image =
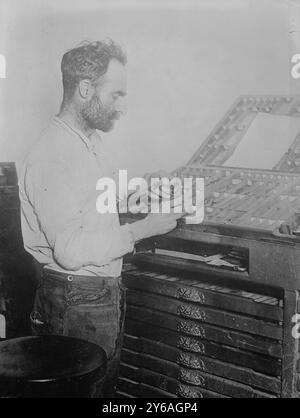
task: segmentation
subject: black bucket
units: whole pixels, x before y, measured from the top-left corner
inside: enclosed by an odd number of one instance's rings
[[[101,397],[101,389],[106,370],[107,360],[105,351],[97,345],[80,339],[63,336],[48,335],[42,336],[24,337],[0,341],[0,397],[29,397],[33,398],[40,397]]]

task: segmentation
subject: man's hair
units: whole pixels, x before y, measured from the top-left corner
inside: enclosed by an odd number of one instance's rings
[[[85,41],[77,47],[66,52],[63,56],[61,64],[62,77],[64,93],[64,100],[69,99],[73,96],[76,87],[81,80],[85,79],[89,79],[93,82],[106,73],[110,60],[115,59],[125,65],[127,60],[125,52],[109,38],[108,40],[91,42]]]

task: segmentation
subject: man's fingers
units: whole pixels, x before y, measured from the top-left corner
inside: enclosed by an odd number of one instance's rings
[[[165,177],[169,177],[169,173],[167,171],[163,170],[160,170],[152,174],[152,177],[158,177],[160,178]]]
[[[186,215],[186,212],[180,212],[182,213],[178,213],[174,214],[176,220],[181,218]]]
[[[186,215],[186,213],[185,212],[182,212],[178,213],[172,213],[167,216],[169,216],[171,220],[175,220],[175,221]]]

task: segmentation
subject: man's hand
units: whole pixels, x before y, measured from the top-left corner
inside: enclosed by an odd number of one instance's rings
[[[143,239],[158,235],[165,234],[169,232],[174,229],[177,225],[177,220],[186,214],[185,213],[157,214],[149,213],[146,218],[140,221],[134,222],[130,226],[136,243],[142,239]]]
[[[165,177],[169,178],[170,174],[167,172],[163,170],[159,170],[159,171],[152,173],[146,173],[143,177],[147,182],[150,186],[151,180],[152,179],[156,179],[160,180],[161,178]]]

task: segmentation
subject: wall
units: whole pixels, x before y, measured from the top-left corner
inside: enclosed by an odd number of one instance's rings
[[[7,0],[1,2],[1,15],[0,52],[7,56],[7,78],[0,81],[0,161],[13,160],[19,165],[24,155],[59,108],[61,97],[60,60],[63,53],[84,39],[93,40],[102,39],[109,36],[123,45],[128,53],[128,113],[118,124],[113,132],[105,136],[106,145],[115,152],[118,163],[122,168],[130,168],[132,173],[137,174],[162,168],[173,169],[187,161],[237,96],[243,93],[288,93],[290,89],[290,72],[289,3],[283,0],[239,0],[151,1],[78,1]]]

